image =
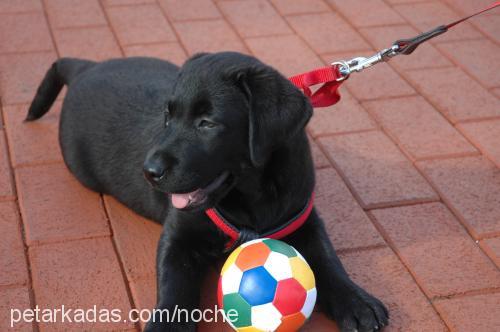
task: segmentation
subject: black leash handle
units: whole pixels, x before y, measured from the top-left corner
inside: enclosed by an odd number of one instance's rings
[[[448,31],[447,26],[441,25],[427,32],[421,34],[415,37],[406,39],[401,39],[394,42],[393,45],[398,47],[397,54],[408,55],[415,51],[416,48],[421,44]]]

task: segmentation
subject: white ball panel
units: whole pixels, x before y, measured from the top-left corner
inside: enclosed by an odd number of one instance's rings
[[[228,268],[222,276],[221,285],[222,283],[222,291],[224,295],[227,294],[238,292],[239,290],[240,285],[243,273],[236,265],[235,263]]]
[[[268,257],[263,267],[278,281],[290,278],[292,277],[292,272],[290,264],[289,259],[286,255],[276,252],[271,252]]]
[[[307,318],[305,319],[309,318],[313,311],[316,302],[317,292],[315,287],[307,292],[306,299],[304,304],[301,310],[301,313]]]
[[[252,307],[251,311],[252,321],[252,326],[258,329],[265,331],[273,331],[277,329],[281,323],[282,315],[271,302],[266,304],[260,305]]]

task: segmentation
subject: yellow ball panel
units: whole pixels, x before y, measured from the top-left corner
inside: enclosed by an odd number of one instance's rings
[[[290,257],[290,263],[292,270],[292,275],[304,288],[307,291],[315,287],[315,282],[314,275],[311,269],[307,263],[298,257]]]
[[[247,326],[249,327],[245,327],[239,328],[236,330],[239,332],[265,332],[252,326]]]
[[[231,253],[228,257],[225,263],[222,268],[221,273],[222,276],[228,268],[235,263],[236,259],[237,259],[239,254],[243,248],[240,246]]]

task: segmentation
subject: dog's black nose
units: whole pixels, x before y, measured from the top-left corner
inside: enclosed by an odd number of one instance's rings
[[[145,175],[148,180],[153,183],[157,183],[164,177],[165,173],[165,168],[159,165],[149,165],[145,164],[143,170]]]

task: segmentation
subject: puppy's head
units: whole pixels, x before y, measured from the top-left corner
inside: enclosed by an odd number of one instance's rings
[[[263,169],[274,151],[303,129],[312,114],[312,108],[306,97],[285,78],[275,70],[252,57],[232,52],[195,55],[184,64],[179,73],[168,103],[165,107],[164,130],[156,139],[155,145],[148,152],[144,165],[144,171],[147,178],[156,189],[170,194],[173,206],[179,209],[204,209],[212,206],[225,195],[236,183],[243,169],[250,168]]]

